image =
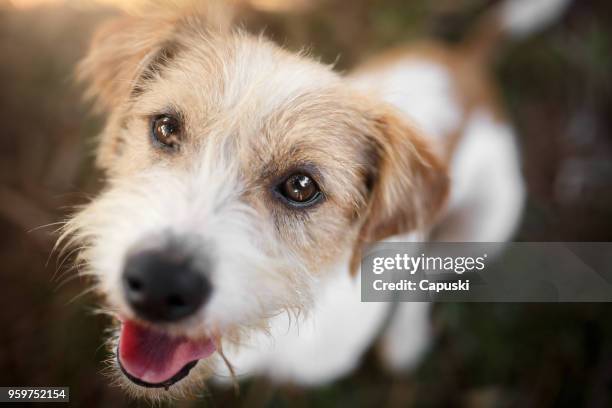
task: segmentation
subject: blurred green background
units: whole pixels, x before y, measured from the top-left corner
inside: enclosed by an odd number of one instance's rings
[[[91,164],[95,136],[103,120],[91,114],[72,78],[74,65],[82,57],[95,24],[117,11],[78,1],[0,0],[0,291],[0,385],[71,386],[71,404],[84,407],[145,406],[149,404],[130,401],[102,375],[105,318],[93,314],[96,303],[94,295],[82,294],[88,285],[52,258],[46,265],[54,241],[53,226],[34,229],[64,219],[72,206],[86,202],[101,186],[100,177]],[[437,339],[420,368],[406,376],[392,376],[383,370],[372,352],[367,355],[360,369],[350,377],[322,389],[277,388],[260,379],[241,384],[241,392],[211,388],[200,401],[176,403],[180,406],[314,407],[355,406],[403,407],[408,406],[517,407],[577,406],[612,407],[612,307],[605,304],[439,304],[432,315]],[[516,239],[526,241],[612,241],[612,1],[575,0],[566,15],[548,29],[527,39],[503,45],[491,67],[519,136],[529,194],[527,210]],[[242,11],[241,19],[247,27],[261,31],[293,50],[308,46],[326,62],[335,62],[344,71],[380,49],[424,37],[436,37],[452,43],[461,39],[485,8],[497,2],[488,0],[443,0],[432,2],[417,0],[370,0],[272,1],[258,0],[255,7]]]

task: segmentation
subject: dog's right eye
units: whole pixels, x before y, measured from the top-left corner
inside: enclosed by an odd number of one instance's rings
[[[153,118],[151,126],[152,137],[155,142],[162,147],[169,148],[174,150],[178,149],[181,135],[181,129],[179,120],[173,116],[167,115],[158,115]]]

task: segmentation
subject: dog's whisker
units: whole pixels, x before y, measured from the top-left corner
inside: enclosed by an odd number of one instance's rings
[[[41,225],[30,229],[25,232],[30,233],[54,226],[59,225],[63,225],[66,223],[63,221],[57,221],[59,222],[54,222]],[[59,231],[57,229],[53,231],[55,232]]]
[[[88,274],[87,272],[83,272],[82,268],[87,266],[88,264],[87,260],[79,257],[68,267],[64,267],[64,265],[58,267],[55,276],[51,280],[51,282],[57,281],[61,282],[62,279],[71,273],[76,272],[75,274],[80,276],[84,276]],[[90,275],[94,275],[93,272],[89,272]],[[57,273],[61,270],[61,273]]]
[[[73,249],[64,256],[62,258],[59,263],[56,267],[55,271],[51,278],[51,282],[55,281],[56,279],[59,280],[67,273],[79,268],[77,266],[86,261],[76,259],[73,266],[66,269],[61,273],[59,273],[64,267],[66,263],[73,255],[81,252],[88,247],[86,246],[81,246]]]
[[[223,350],[222,343],[219,337],[216,337],[215,341],[218,352],[227,368],[231,378],[234,390],[235,396],[239,396],[240,392],[239,383],[238,383],[234,368],[226,356]]]
[[[54,289],[54,291],[58,291],[60,290],[71,282],[72,282],[78,279],[82,279],[88,276],[81,273],[77,273],[66,277],[66,278],[59,282]],[[75,265],[74,269],[78,270],[79,266],[80,265]],[[89,276],[95,277],[95,275],[91,274]]]
[[[79,278],[78,270],[78,266],[79,265],[75,264],[63,271],[61,275],[56,279],[57,283],[54,289],[56,291],[58,291],[66,285],[71,282]]]
[[[95,287],[91,287],[89,288],[84,290],[80,293],[73,297],[67,302],[66,301],[66,305],[69,305],[75,302],[85,296],[91,293],[96,291],[96,289]]]
[[[56,252],[58,248],[58,245],[61,245],[61,235],[60,237],[51,248],[49,251],[49,253],[45,262],[45,268],[47,268],[53,256]],[[61,225],[61,226],[53,231],[52,232],[53,235],[61,234],[61,232],[65,226],[68,221],[61,221],[55,224],[57,224]]]
[[[85,242],[81,242],[82,245],[76,246],[77,240],[76,236],[65,242],[65,246],[60,249],[57,255],[57,258],[59,261],[57,265],[53,276],[55,276],[65,263],[71,256],[77,253],[82,253],[83,250],[89,248],[89,244]]]

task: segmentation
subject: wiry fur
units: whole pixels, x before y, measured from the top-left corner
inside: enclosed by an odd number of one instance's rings
[[[110,115],[99,140],[98,163],[108,177],[105,190],[67,223],[60,243],[78,245],[85,273],[94,276],[97,290],[104,296],[109,312],[119,319],[139,320],[124,301],[119,283],[124,261],[130,251],[168,239],[178,240],[190,253],[212,255],[212,297],[198,313],[178,323],[156,326],[173,335],[217,339],[228,354],[230,363],[240,359],[241,350],[257,336],[276,331],[279,315],[307,316],[323,284],[353,252],[355,260],[365,243],[430,225],[446,199],[448,185],[445,166],[431,150],[428,141],[392,107],[353,89],[327,66],[287,52],[264,39],[212,22],[205,13],[189,11],[185,13],[123,18],[102,27],[80,67],[80,78],[88,83],[88,95],[96,99],[98,107]],[[273,194],[274,186],[296,169],[307,169],[316,180],[326,198],[309,210],[290,209]],[[206,377],[227,371],[219,353],[198,364],[189,376],[171,387],[169,392],[138,387],[119,376],[119,382],[133,394],[152,398],[179,397],[198,387]],[[181,118],[183,131],[178,151],[163,151],[150,138],[150,118],[168,112]],[[358,347],[362,349],[367,341],[359,340]]]

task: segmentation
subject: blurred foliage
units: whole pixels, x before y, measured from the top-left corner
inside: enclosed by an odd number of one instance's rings
[[[93,27],[112,12],[53,6],[16,11],[0,0],[0,111],[3,117],[0,140],[0,258],[2,262],[0,309],[0,385],[69,385],[74,406],[148,406],[144,403],[130,402],[102,376],[104,318],[91,315],[96,301],[89,295],[80,296],[88,285],[53,259],[45,267],[55,236],[52,227],[33,229],[63,219],[72,205],[81,204],[101,187],[91,161],[95,135],[102,120],[90,114],[71,78],[74,65],[83,54]],[[178,402],[178,406],[320,407],[343,406],[461,406],[470,407],[539,406],[612,406],[612,320],[606,317],[610,307],[602,304],[439,304],[433,315],[437,339],[425,361],[414,373],[393,377],[382,369],[371,351],[358,371],[348,378],[318,390],[277,389],[260,378],[244,384],[239,397],[227,390],[211,389],[200,402]],[[517,239],[529,241],[612,241],[612,150],[611,141],[612,6],[611,2],[578,0],[558,24],[524,41],[503,46],[492,68],[519,136],[530,197],[527,211]],[[245,11],[244,24],[255,32],[265,28],[265,34],[292,49],[311,48],[314,55],[344,71],[385,47],[430,35],[455,43],[472,27],[480,12],[495,1],[481,0],[440,1],[364,0],[326,0],[304,10],[275,13]]]

